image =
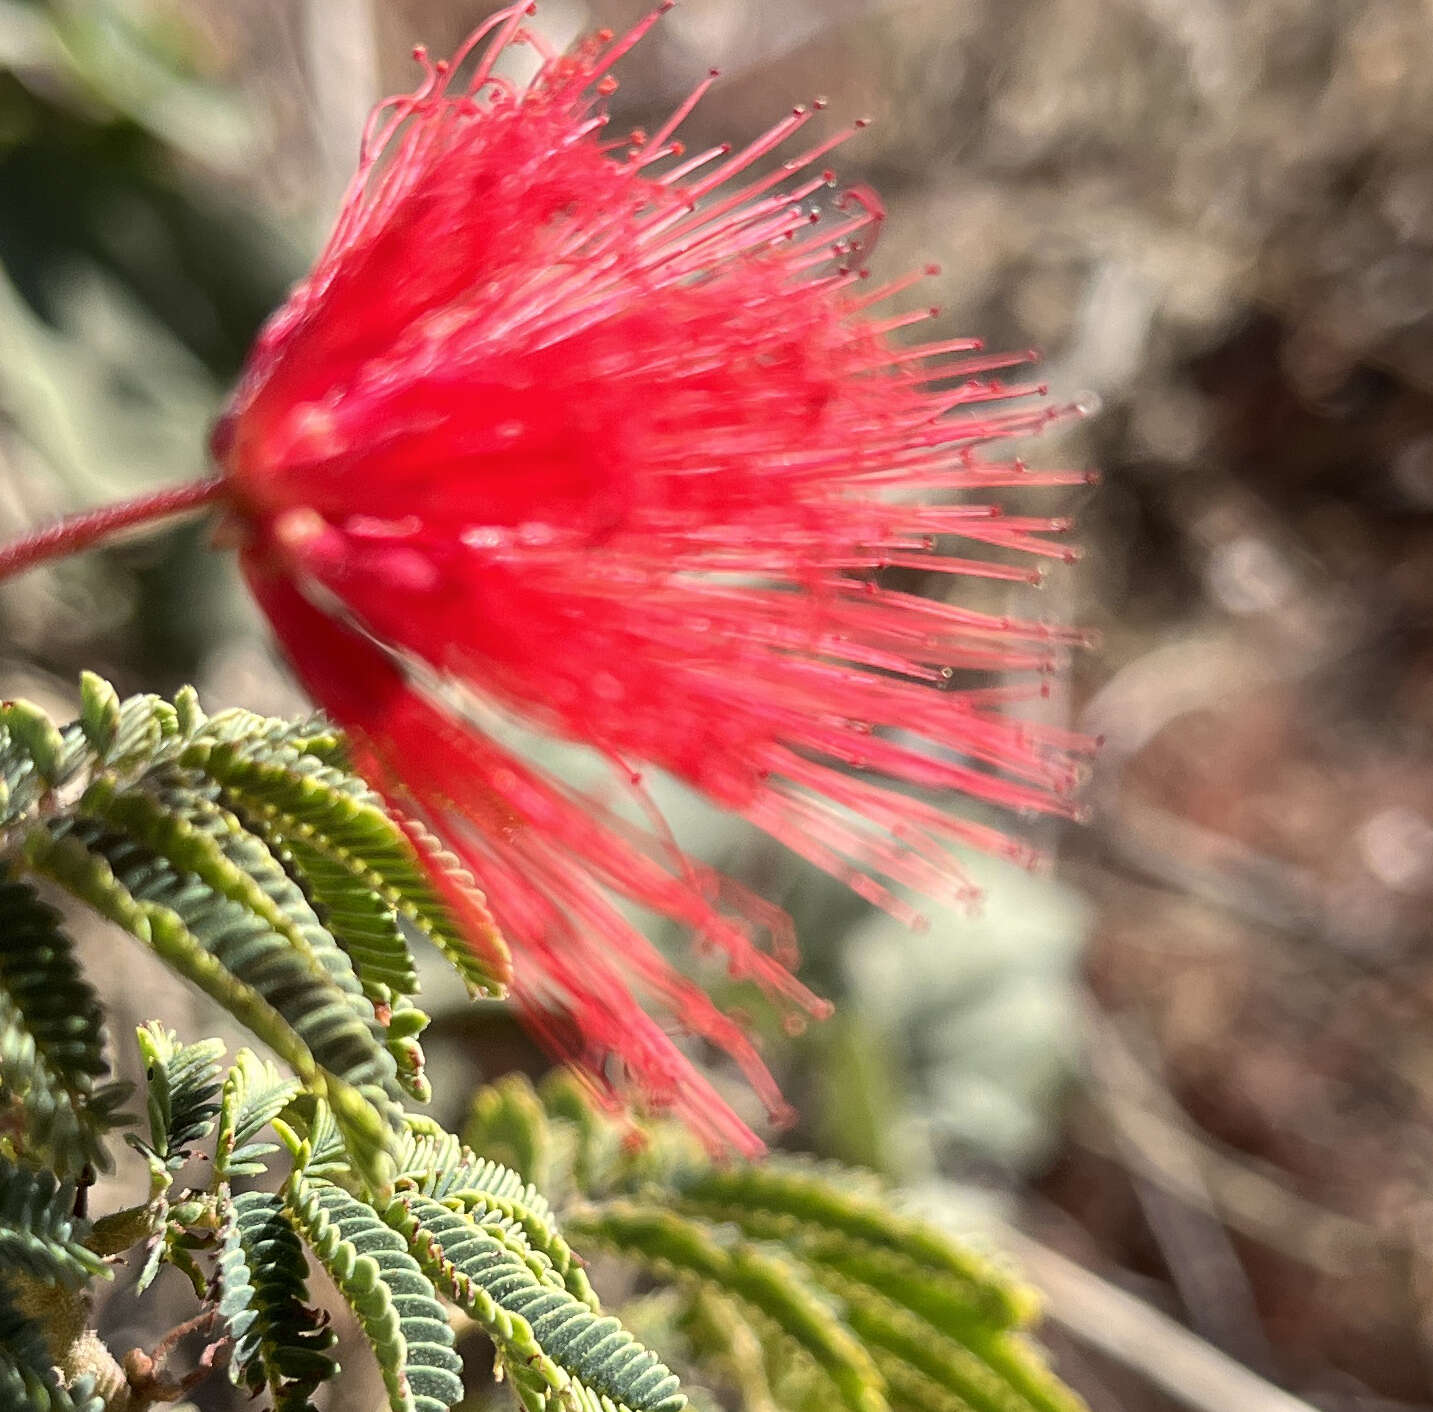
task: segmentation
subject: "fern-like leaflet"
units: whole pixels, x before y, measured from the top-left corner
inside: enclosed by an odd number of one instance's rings
[[[544,1116],[530,1104],[479,1097],[469,1136],[491,1124],[494,1111],[521,1112],[550,1132],[523,1140],[528,1149],[566,1147],[587,1181],[578,1184],[563,1223],[578,1246],[607,1249],[685,1292],[687,1328],[697,1360],[713,1353],[738,1373],[743,1363],[730,1355],[734,1341],[763,1348],[760,1379],[794,1402],[806,1400],[812,1373],[827,1387],[820,1404],[911,1412],[931,1407],[990,1412],[1077,1412],[1081,1402],[1053,1376],[1023,1334],[1037,1312],[1033,1296],[995,1266],[923,1221],[901,1214],[877,1180],[834,1167],[782,1158],[716,1167],[696,1157],[682,1136],[653,1128],[650,1143],[635,1151],[587,1110],[575,1109],[570,1084],[555,1084]]]
[[[620,1412],[678,1412],[685,1403],[676,1377],[613,1318],[598,1315],[589,1305],[572,1296],[558,1277],[546,1280],[488,1227],[430,1198],[414,1193],[397,1197],[387,1216],[416,1250],[433,1279],[493,1339],[526,1406],[536,1409],[562,1394],[594,1412],[615,1407]]]
[[[0,1268],[42,1282],[77,1287],[102,1271],[103,1263],[82,1242],[86,1224],[74,1215],[75,1188],[47,1171],[18,1167],[0,1158]]]
[[[453,1334],[432,1285],[398,1233],[386,1226],[372,1207],[339,1187],[296,1171],[284,1193],[286,1211],[352,1309],[378,1360],[392,1412],[445,1412],[462,1397],[461,1362],[453,1351]]]
[[[281,1198],[262,1192],[245,1192],[234,1198],[228,1207],[223,1249],[218,1262],[219,1310],[234,1341],[230,1364],[231,1380],[255,1394],[266,1390],[274,1399],[275,1412],[311,1412],[314,1390],[337,1375],[338,1364],[328,1351],[335,1340],[331,1328],[308,1302],[307,1264],[302,1245],[290,1223]]]
[[[79,720],[61,729],[23,700],[0,707],[0,827],[6,840],[0,918],[11,917],[18,942],[0,943],[0,1063],[8,1102],[24,1107],[33,1142],[48,1144],[45,1156],[66,1171],[102,1158],[101,1136],[116,1095],[95,1085],[102,1068],[97,1006],[78,974],[56,919],[21,879],[26,873],[69,892],[146,944],[273,1048],[305,1085],[327,1099],[356,1160],[377,1184],[389,1180],[403,1093],[426,1094],[419,1034],[427,1018],[410,1003],[417,979],[400,920],[440,946],[473,991],[500,993],[507,961],[495,932],[480,950],[464,944],[402,829],[386,814],[361,780],[343,770],[341,744],[321,723],[276,721],[236,711],[208,719],[187,690],[170,703],[148,695],[121,702],[107,682],[86,675]],[[42,1002],[46,985],[73,1007],[63,1025]],[[455,867],[450,886],[482,908],[469,878]]]
[[[100,1006],[95,992],[82,976],[58,912],[43,902],[28,883],[8,880],[0,864],[0,1114],[13,1110],[9,1125],[23,1130],[31,1153],[58,1174],[76,1176],[87,1166],[99,1168],[109,1165],[103,1139],[128,1091],[125,1085],[102,1082],[108,1074]]]

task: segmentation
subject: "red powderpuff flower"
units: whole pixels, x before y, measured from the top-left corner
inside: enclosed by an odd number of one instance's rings
[[[651,810],[644,826],[515,755],[495,724],[511,718],[600,752],[641,801],[641,767],[666,770],[902,918],[917,916],[893,887],[941,899],[969,896],[952,844],[1023,857],[1020,845],[908,793],[951,790],[1009,809],[1068,814],[1082,740],[1007,713],[1034,694],[1065,634],[884,586],[884,568],[1026,580],[1031,568],[962,554],[960,543],[1066,558],[1057,520],[1006,516],[984,491],[1084,479],[984,456],[990,442],[1039,429],[1056,412],[1007,405],[1029,391],[982,377],[1026,358],[984,356],[973,339],[902,347],[890,335],[926,316],[875,312],[915,279],[871,290],[860,265],[883,216],[873,197],[855,191],[812,205],[834,182],[821,161],[842,138],[794,147],[813,110],[799,107],[746,147],[686,152],[676,135],[710,78],[653,134],[604,138],[611,67],[659,17],[560,57],[521,27],[530,5],[496,13],[447,65],[425,62],[424,84],[376,110],[335,229],[315,268],[263,331],[214,440],[247,577],[308,691],[351,735],[358,765],[397,812],[443,840],[474,873],[514,951],[516,1001],[535,1033],[602,1087],[633,1085],[649,1100],[679,1109],[711,1143],[751,1149],[757,1142],[672,1041],[669,1028],[702,1037],[734,1057],[774,1115],[782,1101],[745,1031],[668,963],[618,909],[619,896],[676,921],[797,1014],[825,1009],[792,975],[794,943],[782,913],[684,856]],[[500,53],[519,43],[538,49],[541,70],[525,89],[494,72]],[[457,896],[481,945],[486,921],[474,902]]]

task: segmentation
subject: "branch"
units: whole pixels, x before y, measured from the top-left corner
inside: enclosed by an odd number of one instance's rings
[[[998,1225],[991,1236],[1022,1265],[1030,1280],[1045,1295],[1047,1316],[1077,1340],[1129,1368],[1192,1412],[1317,1412],[1316,1408],[1266,1381],[1142,1301],[1012,1227]]]
[[[983,1205],[974,1209],[969,1194],[953,1183],[939,1181],[913,1194],[923,1216],[959,1238],[968,1238],[973,1227],[1017,1263],[1044,1298],[1045,1316],[1078,1341],[1128,1368],[1191,1412],[1319,1412],[1316,1408],[1263,1379],[1160,1312],[1007,1223]]]

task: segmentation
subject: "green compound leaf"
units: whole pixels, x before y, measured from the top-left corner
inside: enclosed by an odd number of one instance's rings
[[[301,1091],[299,1081],[283,1075],[271,1064],[246,1049],[240,1051],[224,1080],[215,1148],[214,1168],[216,1177],[226,1179],[241,1175],[257,1175],[267,1170],[263,1160],[278,1149],[275,1143],[253,1141],[259,1132],[276,1118]]]
[[[562,1177],[570,1175],[570,1195],[590,1198],[633,1193],[649,1182],[669,1187],[680,1173],[710,1169],[711,1156],[685,1123],[669,1120],[638,1120],[628,1113],[617,1117],[597,1104],[588,1086],[567,1068],[550,1073],[535,1092],[548,1117],[548,1139],[554,1156],[543,1189],[566,1194]],[[507,1083],[526,1084],[526,1080],[509,1078]]]
[[[818,1366],[841,1404],[855,1412],[883,1412],[887,1405],[882,1392],[883,1382],[868,1351],[843,1323],[839,1309],[807,1280],[801,1267],[776,1247],[743,1240],[734,1230],[638,1201],[618,1199],[570,1215],[569,1228],[577,1243],[610,1250],[663,1276],[706,1287],[739,1300],[776,1325]]]
[[[52,788],[67,776],[71,756],[62,733],[38,705],[23,699],[17,699],[0,704],[0,728],[27,759],[34,775],[45,788]]]
[[[873,1350],[889,1382],[894,1375],[897,1386],[915,1388],[935,1386],[943,1390],[948,1405],[966,1407],[975,1412],[1083,1412],[1084,1403],[1058,1381],[1028,1343],[1004,1330],[970,1331],[960,1340],[933,1337],[930,1326],[894,1301],[856,1283],[821,1274],[822,1284],[842,1297],[849,1326]]]
[[[125,699],[121,702],[118,728],[112,741],[99,755],[98,763],[108,769],[128,773],[144,769],[174,748],[180,733],[179,713],[172,704],[152,694],[146,694]]]
[[[629,1164],[624,1161],[623,1145],[617,1124],[596,1109],[582,1082],[567,1068],[549,1074],[535,1093],[548,1118],[549,1145],[552,1152],[551,1170],[544,1189],[552,1189],[553,1180],[565,1175],[572,1194],[590,1197],[607,1193],[619,1182]],[[511,1076],[505,1081],[515,1086],[527,1083],[521,1076]],[[473,1138],[481,1138],[481,1127],[472,1133]],[[475,1111],[480,1095],[474,1101]]]
[[[486,1157],[478,1157],[455,1136],[424,1115],[405,1115],[404,1132],[398,1148],[398,1172],[415,1190],[438,1199],[446,1199],[461,1190],[481,1190],[496,1198],[519,1202],[543,1216],[551,1215],[548,1204],[541,1194],[518,1173]]]
[[[436,1123],[410,1114],[400,1156],[397,1188],[439,1200],[478,1223],[530,1268],[538,1280],[564,1290],[596,1311],[599,1303],[580,1262],[557,1228],[546,1199],[517,1173],[487,1158],[479,1158]]]
[[[352,1183],[353,1171],[342,1133],[328,1105],[305,1092],[272,1124],[298,1166],[307,1176],[327,1178],[342,1183]]]
[[[1039,1310],[1034,1294],[986,1259],[923,1222],[900,1215],[880,1187],[847,1170],[773,1156],[764,1162],[696,1172],[677,1179],[683,1209],[715,1221],[731,1221],[751,1237],[782,1242],[811,1262],[900,1299],[939,1330],[957,1336],[974,1327],[1011,1328],[1027,1325]]]
[[[431,1283],[407,1249],[404,1239],[381,1220],[374,1210],[338,1186],[296,1172],[286,1186],[284,1197],[287,1213],[354,1312],[378,1362],[392,1412],[445,1412],[462,1398],[461,1363],[453,1351],[454,1336]]]
[[[18,1108],[25,1151],[63,1175],[77,1175],[86,1164],[106,1169],[110,1166],[102,1139],[127,1091],[127,1085],[96,1083],[109,1072],[103,1049],[100,1006],[94,991],[82,978],[70,942],[61,929],[59,913],[43,903],[28,884],[8,880],[0,866],[0,1102]]]
[[[106,681],[86,673],[78,721],[60,729],[30,702],[0,706],[0,824],[8,833],[12,872],[44,875],[129,930],[271,1046],[310,1089],[330,1103],[360,1175],[375,1188],[392,1178],[388,1153],[403,1093],[425,1101],[430,1094],[419,1037],[427,1018],[409,1002],[418,985],[408,937],[417,932],[435,942],[474,992],[500,995],[508,974],[507,954],[471,879],[418,826],[389,817],[377,796],[347,768],[340,736],[322,720],[277,721],[238,710],[207,719],[191,689],[180,690],[172,703],[147,695],[121,701]],[[98,1140],[119,1095],[108,1089],[84,1094],[42,1069],[38,1035],[17,1019],[0,983],[0,1049],[8,1053],[7,1101],[32,1148],[37,1143],[64,1169],[104,1159]],[[94,1120],[74,1117],[82,1095]],[[453,907],[472,935],[460,931],[448,908]],[[49,924],[36,912],[29,929]],[[17,1138],[0,1150],[24,1150]]]
[[[544,1281],[499,1235],[466,1214],[413,1191],[396,1196],[385,1217],[400,1232],[443,1293],[479,1324],[494,1342],[526,1407],[539,1410],[563,1396],[594,1412],[614,1407],[632,1412],[676,1412],[686,1404],[675,1375],[613,1318],[601,1316],[562,1287]]]
[[[18,1167],[0,1157],[0,1267],[44,1281],[75,1289],[105,1270],[102,1260],[82,1244],[87,1224],[74,1215],[75,1188],[47,1171]]]
[[[285,747],[336,767],[347,768],[347,759],[342,735],[332,723],[318,713],[293,719],[268,717],[240,708],[231,708],[203,721],[201,730],[195,730],[192,735],[220,745],[238,745],[259,759],[271,747]]]
[[[183,1045],[175,1033],[156,1021],[140,1027],[136,1033],[145,1065],[150,1137],[148,1144],[131,1137],[130,1143],[147,1154],[156,1173],[172,1178],[190,1157],[197,1143],[209,1136],[219,1111],[220,1074],[223,1045],[219,1040],[205,1040],[193,1045]]]
[[[379,1030],[370,1005],[365,1002],[350,959],[320,922],[302,891],[262,840],[245,830],[239,819],[216,802],[220,789],[197,772],[169,767],[152,773],[142,788],[121,790],[110,777],[97,778],[80,800],[77,812],[139,843],[167,860],[176,870],[202,880],[215,893],[241,906],[279,935],[318,972],[326,973],[336,986],[354,1001],[354,1010],[367,1016],[376,1036]]]
[[[646,1200],[613,1199],[570,1216],[570,1232],[579,1243],[609,1249],[665,1277],[693,1281],[740,1302],[756,1314],[752,1331],[765,1344],[768,1324],[775,1325],[825,1372],[849,1407],[881,1397],[899,1409],[937,1405],[972,1412],[1076,1412],[1084,1405],[1057,1380],[1017,1328],[1033,1314],[1032,1298],[989,1264],[933,1229],[884,1208],[876,1195],[862,1195],[858,1175],[772,1162],[683,1174],[672,1193],[649,1191]]]
[[[417,993],[418,981],[414,962],[393,897],[372,887],[361,868],[356,868],[335,848],[277,827],[267,816],[252,823],[296,876],[300,876],[315,906],[338,941],[349,955],[366,993],[375,1005],[388,1004]],[[228,797],[239,802],[231,790]]]
[[[938,1385],[950,1399],[981,1412],[1071,1412],[1083,1405],[1056,1380],[1028,1342],[1017,1335],[1037,1314],[1036,1296],[995,1265],[924,1222],[901,1215],[878,1185],[861,1183],[845,1170],[785,1159],[771,1159],[763,1163],[685,1174],[677,1183],[680,1210],[736,1226],[749,1238],[776,1241],[804,1263],[813,1282],[839,1301],[851,1330],[871,1348],[892,1389]]]
[[[232,1382],[256,1395],[267,1390],[276,1412],[312,1412],[312,1395],[319,1386],[337,1376],[338,1364],[328,1351],[336,1340],[324,1317],[310,1306],[306,1281],[307,1263],[301,1243],[288,1219],[281,1197],[250,1191],[235,1198],[228,1208],[223,1248],[219,1258],[219,1310],[235,1343],[229,1368]]]
[[[403,997],[398,997],[389,1013],[385,1044],[395,1063],[398,1083],[409,1096],[422,1103],[431,1102],[432,1090],[425,1073],[426,1057],[417,1038],[429,1023],[429,1016]]]
[[[806,1405],[807,1397],[781,1399],[774,1386],[783,1375],[789,1383],[794,1372],[800,1372],[799,1361],[790,1357],[789,1346],[777,1325],[758,1321],[741,1302],[708,1286],[698,1285],[679,1292],[676,1324],[693,1362],[737,1391],[742,1412],[793,1412]],[[803,1392],[816,1394],[818,1407],[829,1404],[828,1385],[818,1375],[805,1378]]]
[[[354,907],[357,890],[374,895],[442,952],[474,994],[497,996],[504,992],[508,977],[507,954],[495,930],[483,939],[484,952],[459,932],[415,856],[412,844],[363,782],[308,753],[267,744],[261,757],[246,742],[196,740],[181,756],[183,763],[199,767],[222,784],[231,807],[261,832],[280,841],[311,880],[315,899],[335,918],[347,918]],[[378,956],[370,973],[370,985],[392,984],[390,977],[404,974],[395,958]],[[379,929],[353,933],[355,962],[365,954],[364,946],[384,947],[384,935]],[[412,982],[402,978],[399,993],[412,994]]]
[[[108,681],[87,670],[81,677],[81,714],[78,723],[90,747],[100,759],[104,759],[119,733],[121,721],[121,703],[117,691]]]
[[[279,1054],[303,1081],[330,1100],[357,1165],[376,1186],[384,1184],[392,1172],[386,1149],[397,1116],[393,1059],[375,1039],[366,1018],[326,974],[253,913],[144,846],[89,820],[60,820],[51,830],[37,829],[26,838],[25,862],[134,935],[218,1002]]]

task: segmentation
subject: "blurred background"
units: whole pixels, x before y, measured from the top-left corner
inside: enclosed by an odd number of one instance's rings
[[[1100,489],[1045,502],[1079,514],[1085,559],[1012,608],[1098,629],[1103,647],[1073,662],[1056,707],[1106,743],[1089,789],[1092,823],[1063,834],[1022,822],[1060,861],[1048,876],[973,863],[989,892],[979,916],[939,915],[916,937],[688,800],[663,796],[682,839],[787,903],[801,924],[810,981],[840,1002],[837,1020],[794,1038],[771,1026],[767,1052],[803,1117],[790,1143],[885,1170],[1016,1252],[1048,1292],[1058,1366],[1100,1412],[1289,1412],[1277,1386],[1328,1412],[1433,1408],[1433,347],[1433,6],[1416,0],[687,0],[624,65],[617,124],[651,123],[715,63],[728,74],[693,120],[697,137],[750,137],[799,100],[826,94],[836,117],[877,120],[839,159],[843,178],[874,184],[892,210],[875,263],[885,275],[939,260],[942,332],[1043,349],[1054,395],[1100,402],[1100,414],[1029,451],[1039,464],[1098,467]],[[449,49],[492,7],[481,0],[0,0],[0,531],[202,471],[205,433],[257,325],[301,273],[332,215],[372,99],[412,85],[411,44]],[[65,714],[80,667],[105,672],[126,692],[196,682],[210,708],[302,709],[225,561],[189,528],[36,573],[0,589],[2,688]],[[542,1062],[502,1016],[438,992],[434,1085],[455,1113],[480,1075]],[[112,1034],[155,1012],[199,1036],[215,1026],[190,995],[125,946]],[[640,15],[640,0],[543,0],[537,23],[557,42]],[[112,1300],[105,1329],[122,1346],[136,1310]],[[91,960],[116,969],[114,937],[93,935]]]

